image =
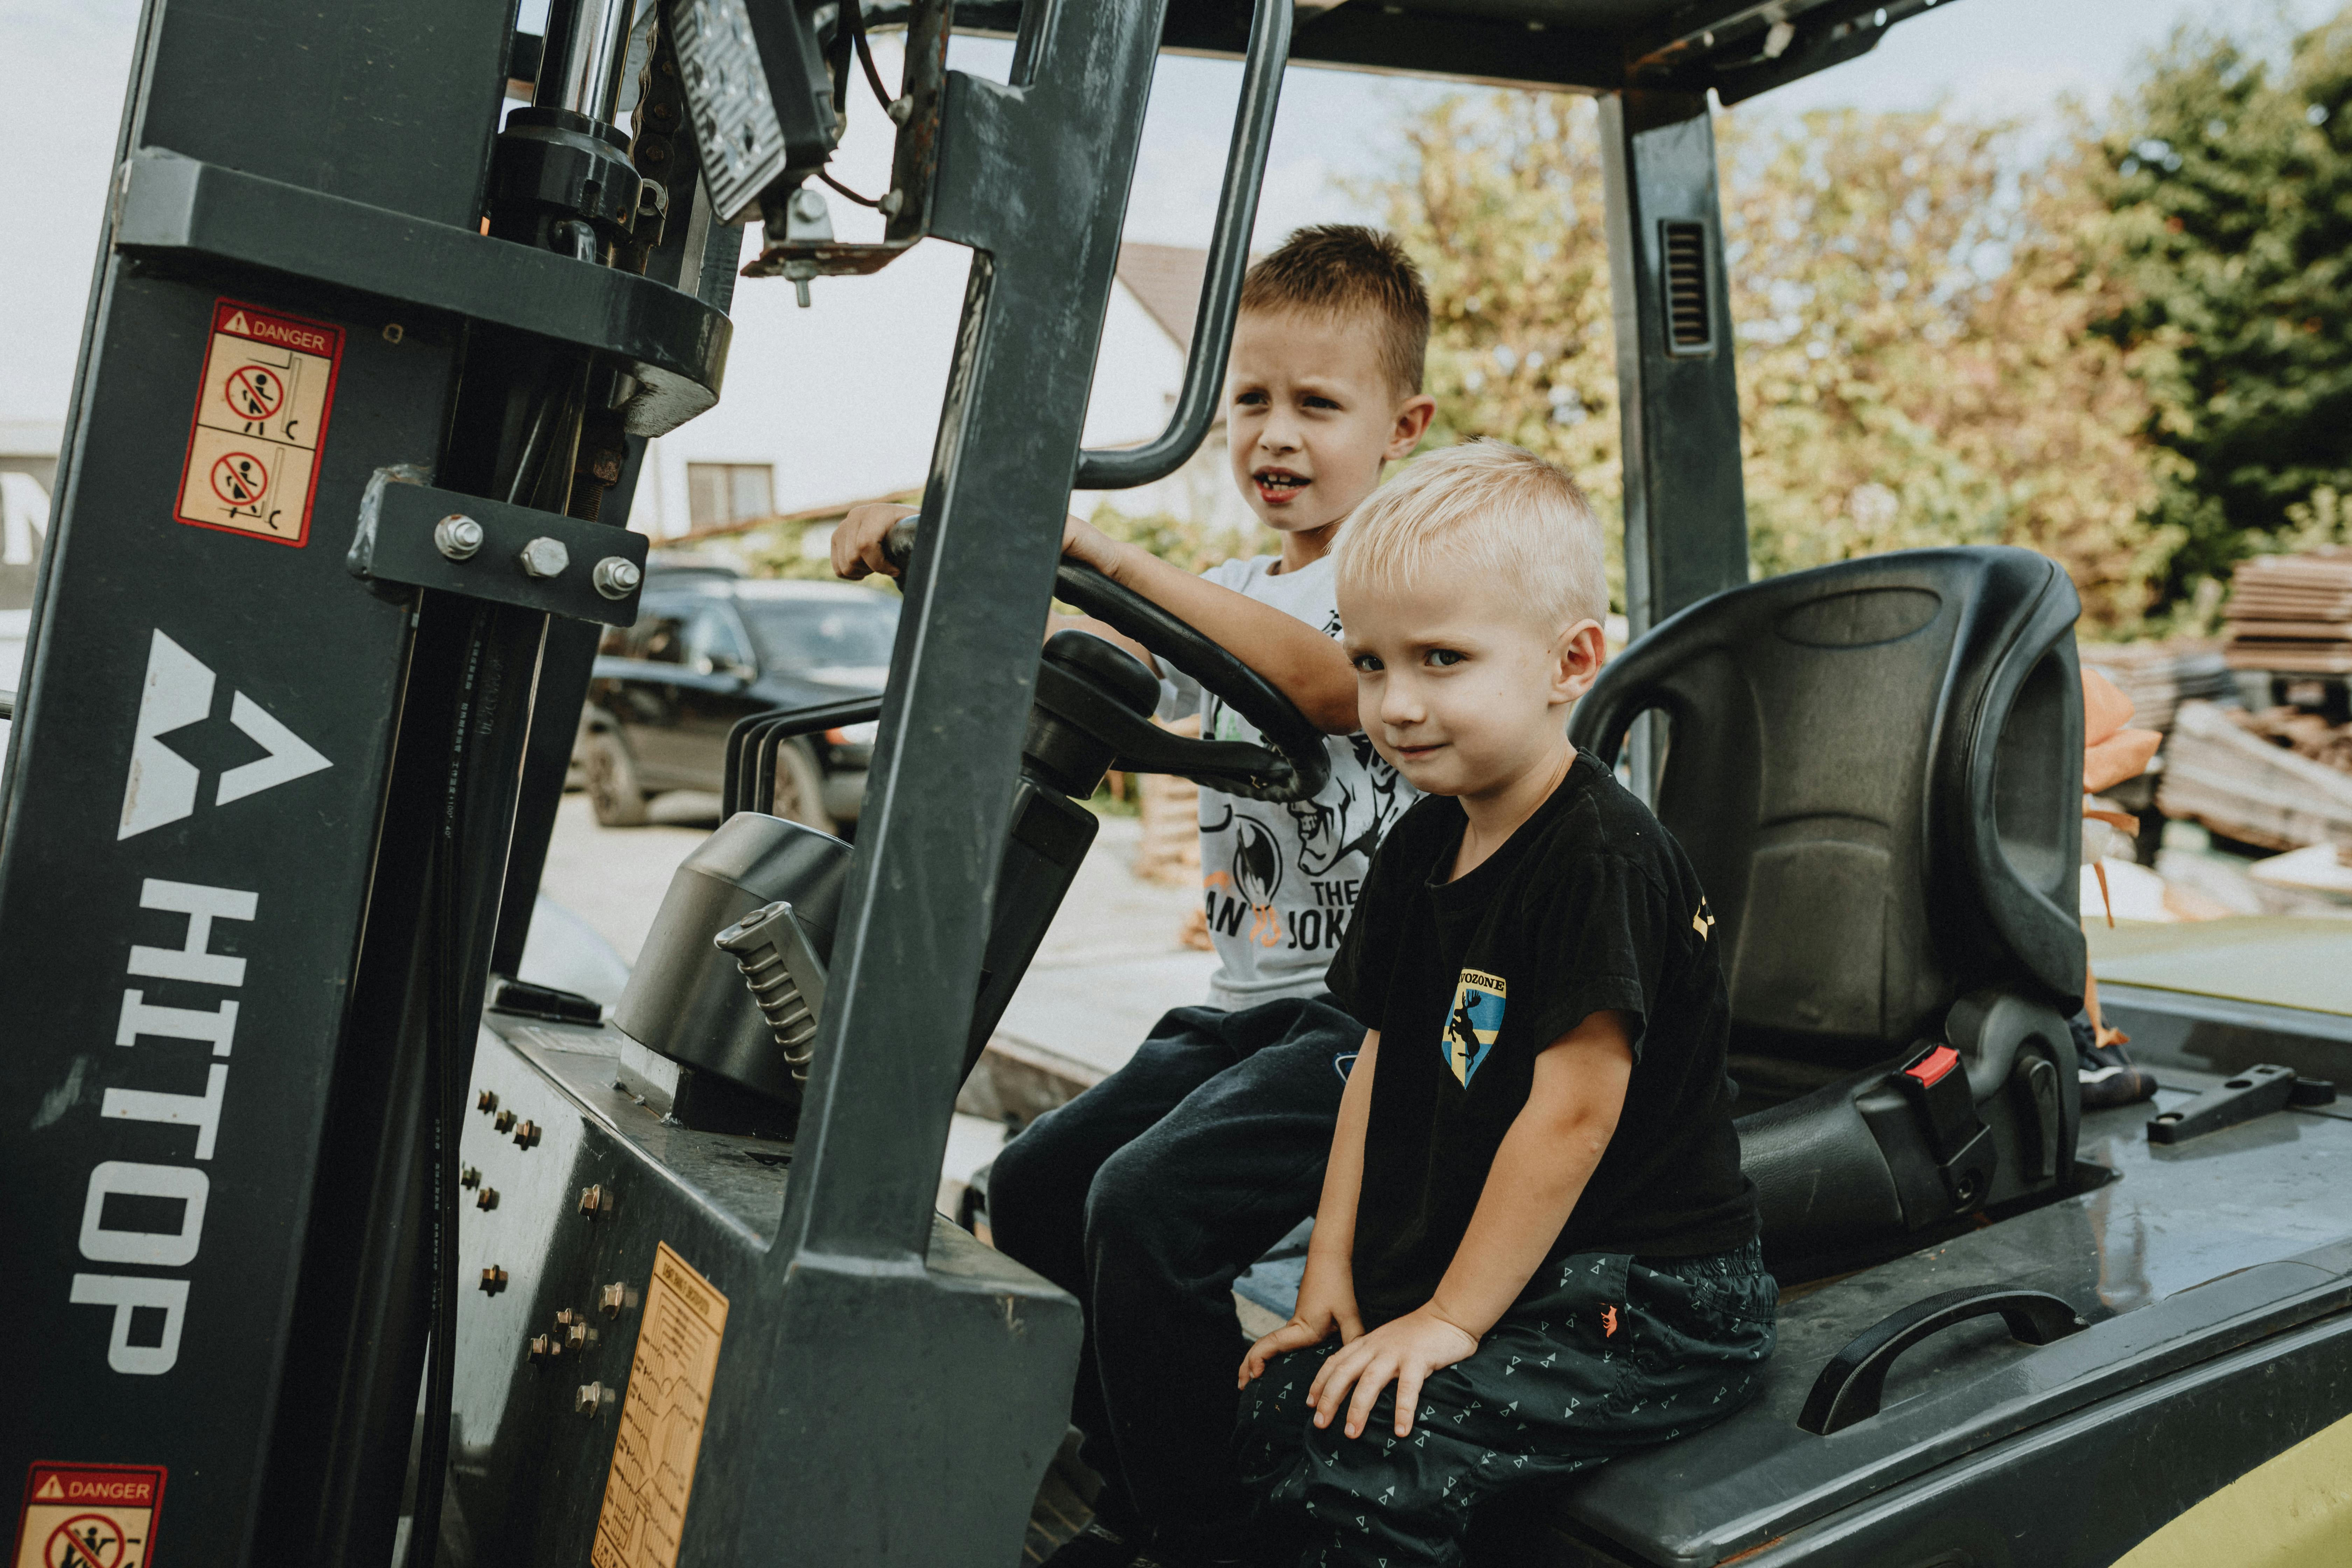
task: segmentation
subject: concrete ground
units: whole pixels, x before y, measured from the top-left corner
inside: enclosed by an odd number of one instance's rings
[[[1213,957],[1184,947],[1179,935],[1183,915],[1197,903],[1197,889],[1143,881],[1132,874],[1141,828],[1133,817],[1105,816],[1099,836],[991,1045],[994,1054],[1065,1086],[1092,1082],[1123,1064],[1161,1013],[1204,1000]],[[713,796],[666,795],[654,801],[654,823],[636,828],[604,828],[596,823],[585,795],[572,793],[562,801],[541,892],[575,914],[626,963],[635,960],[675,869],[716,824],[719,802]],[[969,1175],[995,1156],[1007,1131],[993,1114],[957,1114],[941,1173],[940,1204],[951,1215]]]

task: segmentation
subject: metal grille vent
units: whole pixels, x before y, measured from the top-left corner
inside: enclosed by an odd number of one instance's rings
[[[1663,222],[1662,226],[1667,347],[1671,354],[1706,353],[1712,346],[1705,226],[1699,222]]]

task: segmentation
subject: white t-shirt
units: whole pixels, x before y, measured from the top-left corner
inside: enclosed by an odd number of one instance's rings
[[[1314,801],[1278,805],[1244,799],[1203,786],[1199,796],[1205,916],[1221,966],[1211,984],[1210,1005],[1234,1010],[1285,996],[1313,996],[1325,991],[1324,976],[1352,914],[1372,852],[1418,794],[1359,735],[1325,737],[1331,777]],[[1278,556],[1223,562],[1202,574],[1204,579],[1283,611],[1338,638],[1334,563],[1328,556],[1294,573],[1275,573]],[[1256,727],[1163,660],[1159,717],[1171,721],[1199,712],[1204,737],[1259,742]]]

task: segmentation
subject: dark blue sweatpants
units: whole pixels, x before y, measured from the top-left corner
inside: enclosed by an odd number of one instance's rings
[[[1452,1568],[1463,1561],[1463,1542],[1474,1507],[1503,1490],[1554,1479],[1707,1426],[1745,1405],[1774,1345],[1777,1288],[1754,1241],[1733,1252],[1684,1258],[1637,1259],[1623,1254],[1577,1254],[1545,1267],[1469,1358],[1436,1371],[1423,1384],[1410,1436],[1394,1436],[1394,1385],[1383,1391],[1361,1436],[1347,1437],[1343,1413],[1326,1428],[1313,1427],[1306,1395],[1323,1363],[1341,1347],[1339,1339],[1275,1358],[1244,1394],[1235,1446],[1243,1480],[1261,1500],[1260,1544],[1296,1541],[1302,1568]]]
[[[1363,1040],[1363,1027],[1327,1001],[1289,998],[1233,1012],[1203,1007],[1170,1012],[1122,1069],[1022,1131],[995,1160],[987,1205],[996,1247],[1076,1296],[1086,1309],[1087,1342],[1073,1400],[1073,1421],[1087,1436],[1083,1456],[1113,1489],[1105,1515],[1150,1527],[1163,1542],[1207,1548],[1237,1539],[1252,1505],[1231,1470],[1236,1370],[1248,1344],[1236,1321],[1231,1288],[1244,1270],[1316,1210],[1348,1065]]]

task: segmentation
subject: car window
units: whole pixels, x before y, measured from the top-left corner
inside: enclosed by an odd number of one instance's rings
[[[676,664],[684,662],[683,618],[677,606],[647,607],[643,610],[625,646],[626,656],[651,662]]]
[[[684,663],[705,674],[724,670],[749,670],[752,662],[731,616],[719,605],[707,605],[698,609],[687,622],[680,639]]]
[[[888,664],[900,606],[899,600],[877,594],[866,599],[833,598],[743,603],[741,608],[762,658],[770,668],[793,670],[840,668],[881,667]]]

